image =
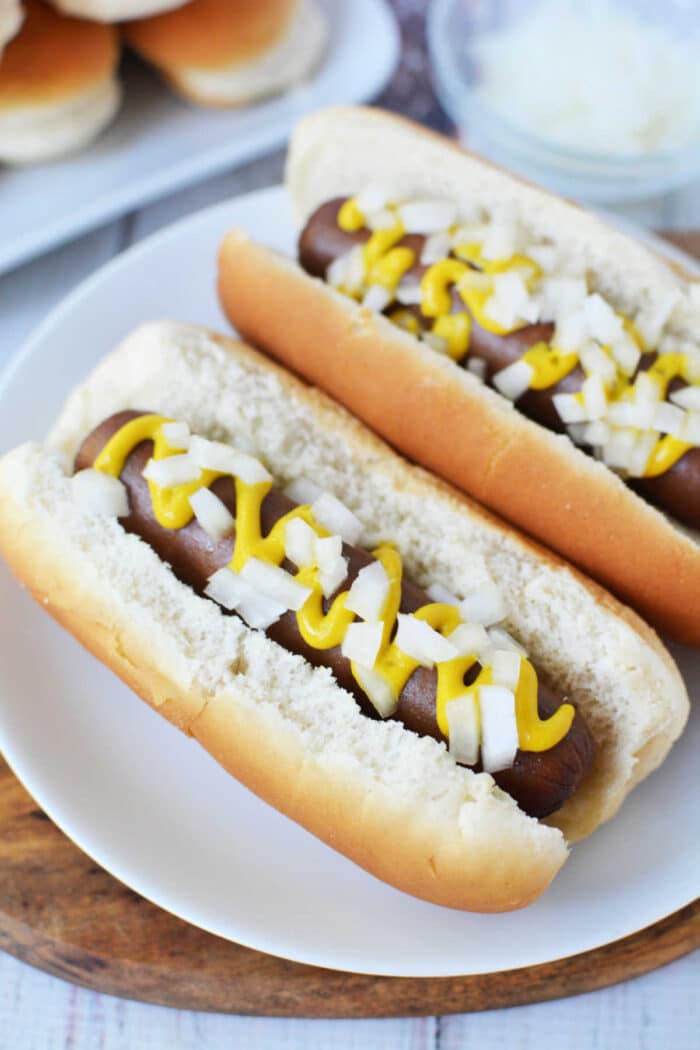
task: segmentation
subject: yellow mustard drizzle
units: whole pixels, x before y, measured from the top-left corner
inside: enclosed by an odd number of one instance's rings
[[[235,544],[229,568],[239,572],[251,556],[279,566],[285,558],[285,528],[288,521],[300,517],[322,538],[329,533],[314,519],[310,505],[299,505],[278,520],[265,537],[261,530],[261,506],[272,485],[271,480],[249,485],[236,476]],[[402,594],[402,559],[396,548],[384,543],[372,553],[384,565],[389,581],[389,591],[382,614],[383,626],[382,642],[373,670],[385,680],[396,700],[412,674],[419,666],[419,662],[401,650],[393,640]],[[566,702],[549,718],[540,720],[537,707],[537,678],[533,666],[523,657],[515,696],[519,744],[522,750],[541,751],[550,749],[566,735],[574,718],[574,708]],[[322,650],[340,645],[354,616],[345,606],[349,591],[340,592],[325,613],[323,607],[323,594],[316,566],[300,568],[294,578],[313,591],[296,615],[301,636],[310,647]],[[170,419],[151,413],[128,422],[111,437],[93,463],[94,468],[119,478],[130,453],[143,441],[153,441],[153,459],[162,459],[177,452],[166,440],[161,429]],[[491,667],[482,667],[475,681],[466,688],[463,677],[477,661],[476,655],[467,655],[437,664],[436,717],[441,733],[449,738],[446,704],[467,692],[478,699],[478,687],[492,682]],[[203,471],[200,480],[165,488],[148,481],[156,520],[167,529],[184,528],[194,516],[188,498],[201,487],[211,485],[222,472]],[[432,602],[413,613],[447,638],[462,621],[455,606]],[[351,663],[352,674],[361,686],[358,669]]]
[[[493,320],[486,311],[486,304],[493,291],[488,277],[511,270],[519,271],[530,290],[542,275],[541,267],[531,257],[517,253],[506,259],[484,260],[481,243],[465,241],[452,247],[452,255],[429,266],[421,278],[421,313],[434,321],[431,332],[445,341],[448,355],[459,363],[468,352],[473,320],[482,328],[497,335],[508,335],[526,325],[527,321],[507,328]],[[405,231],[398,217],[394,227],[374,232],[364,246],[365,275],[368,282],[395,291],[402,277],[415,262],[415,252],[397,245]],[[574,370],[579,362],[578,353],[564,351],[542,341],[525,352],[521,357],[532,369],[530,389],[541,390],[554,386]],[[671,435],[661,435],[649,456],[643,476],[652,477],[665,473],[693,446]],[[676,375],[692,382],[686,375],[687,359],[685,354],[672,353],[660,356],[648,372],[659,383],[664,398],[668,384]],[[338,224],[345,232],[356,232],[364,226],[365,218],[355,198],[348,198],[338,212]],[[411,312],[399,307],[390,311],[389,318],[413,335],[419,335],[421,330],[418,320]],[[631,398],[634,393],[634,383],[618,369],[617,381],[609,393],[612,401]],[[645,349],[639,332],[630,318],[622,317],[623,326],[641,350]],[[469,310],[452,312],[452,298],[449,290],[453,285]],[[609,346],[602,346],[603,350],[612,358]],[[575,397],[583,404],[583,396],[580,391]]]

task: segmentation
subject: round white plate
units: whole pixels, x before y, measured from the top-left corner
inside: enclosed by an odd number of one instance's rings
[[[700,795],[697,772],[700,749],[700,710],[661,770],[635,790],[618,817],[574,849],[572,858],[541,900],[521,912],[492,917],[459,913],[417,901],[375,880],[240,787],[210,757],[141,702],[43,613],[1,568],[0,575],[0,744],[8,762],[47,814],[96,861],[136,891],[175,914],[211,932],[257,949],[316,965],[384,975],[431,976],[489,972],[535,964],[578,953],[619,938],[652,923],[694,899],[700,888]],[[0,390],[0,452],[26,438],[43,436],[70,387],[135,324],[148,319],[174,317],[226,328],[214,292],[216,249],[225,229],[238,224],[262,240],[292,251],[293,231],[282,189],[276,189],[242,198],[195,215],[136,246],[88,280],[47,319],[6,374]],[[700,656],[677,651],[691,694],[700,695]]]

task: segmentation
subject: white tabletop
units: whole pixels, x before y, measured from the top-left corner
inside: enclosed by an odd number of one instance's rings
[[[81,989],[43,974],[0,952],[0,1050],[171,1050],[282,1047],[286,1050],[365,1050],[438,1050],[517,1048],[527,1050],[552,1047],[558,1050],[651,1050],[673,1046],[674,1050],[697,1050],[700,1045],[700,952],[644,977],[598,992],[566,1000],[480,1014],[378,1021],[317,1021],[235,1017],[181,1011],[129,1002]],[[183,215],[230,196],[279,181],[283,164],[279,154],[182,192],[117,221],[0,278],[0,368],[40,320],[76,284],[124,248]],[[657,228],[700,229],[700,183],[672,197],[624,209],[628,217]]]

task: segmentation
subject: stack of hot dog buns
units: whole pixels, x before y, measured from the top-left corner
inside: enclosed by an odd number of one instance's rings
[[[282,90],[305,78],[317,64],[325,47],[327,36],[327,20],[314,0],[190,0],[186,5],[168,13],[132,22],[125,27],[125,38],[128,44],[148,61],[153,63],[176,90],[197,103],[215,106],[238,105]]]
[[[683,641],[700,645],[700,284],[592,214],[485,163],[441,137],[376,109],[328,110],[301,121],[292,139],[286,179],[299,225],[299,266],[232,231],[221,249],[219,286],[222,303],[237,331],[333,395],[400,450],[453,483],[596,577],[662,630]]]
[[[122,38],[148,61],[153,63],[177,90],[197,103],[220,106],[238,105],[285,90],[309,75],[318,63],[327,43],[327,18],[314,0],[50,0],[0,0],[0,163],[17,164],[50,160],[84,147],[109,125],[119,108],[121,89],[117,77]]]
[[[569,844],[612,816],[630,789],[660,763],[683,728],[689,706],[682,681],[668,653],[636,615],[560,561],[498,522],[447,485],[404,461],[341,408],[247,347],[192,325],[159,323],[141,327],[104,360],[69,399],[45,445],[26,443],[0,460],[0,549],[13,570],[46,609],[153,707],[194,738],[245,785],[377,876],[410,893],[455,908],[495,911],[523,906],[541,893],[566,859]]]
[[[81,148],[96,137],[112,120],[119,106],[121,91],[116,75],[120,49],[117,31],[112,27],[63,16],[42,0],[23,0],[24,19],[18,32],[5,47],[0,57],[0,162],[14,164],[48,160]]]

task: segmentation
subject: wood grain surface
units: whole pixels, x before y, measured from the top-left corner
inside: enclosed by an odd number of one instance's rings
[[[555,963],[493,975],[427,979],[382,978],[331,971],[297,964],[250,950],[208,934],[177,919],[138,896],[98,867],[56,828],[25,791],[5,764],[0,761],[0,841],[3,845],[0,872],[0,948],[34,966],[71,981],[110,994],[189,1009],[273,1016],[334,1017],[381,1017],[455,1013],[503,1007],[573,995],[635,977],[700,947],[700,901],[651,927],[614,944]]]

